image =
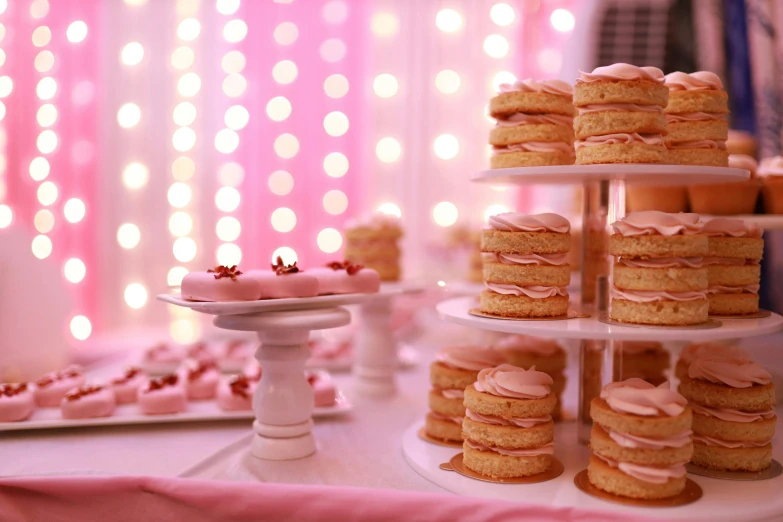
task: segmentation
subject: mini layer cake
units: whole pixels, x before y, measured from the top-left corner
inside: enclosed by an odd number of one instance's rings
[[[257,382],[250,380],[246,375],[236,375],[220,383],[217,393],[217,402],[219,407],[225,411],[248,411],[252,409],[252,401],[253,395]]]
[[[719,77],[714,73],[706,71],[699,71],[689,74],[676,71],[665,76],[665,84],[669,90],[669,100],[665,110],[668,127],[668,134],[665,141],[668,149],[668,162],[674,164],[721,166],[728,166],[728,153],[726,149],[726,141],[728,137],[728,96]]]
[[[574,163],[573,134],[572,128],[574,111],[572,100],[572,85],[560,80],[533,81],[532,78],[510,84],[501,84],[499,94],[490,100],[489,109],[490,115],[497,120],[496,126],[491,130],[489,140],[492,147],[491,168],[500,168],[554,165],[569,165]]]
[[[515,366],[527,369],[534,367],[539,371],[548,374],[553,380],[551,390],[558,400],[558,406],[553,414],[554,420],[557,421],[561,419],[562,415],[561,407],[562,403],[562,395],[565,389],[566,383],[565,371],[567,363],[566,353],[560,345],[554,340],[524,335],[509,335],[499,340],[494,346],[497,351],[504,355],[509,363]]]
[[[315,297],[318,293],[318,282],[316,278],[300,269],[295,261],[291,264],[285,264],[279,255],[274,264],[270,264],[271,270],[249,270],[246,277],[256,280],[260,285],[259,299],[298,298]]]
[[[706,222],[701,232],[708,237],[708,257],[703,260],[707,267],[709,283],[709,313],[713,315],[733,315],[756,314],[759,309],[759,293],[761,272],[760,261],[763,257],[764,243],[762,232],[755,223],[748,223],[737,219],[719,218]]]
[[[0,385],[0,422],[12,422],[21,421],[29,418],[35,408],[35,402],[32,390],[28,383],[5,383]]]
[[[755,362],[713,356],[693,359],[679,386],[680,392],[687,398],[693,409],[694,452],[692,462],[705,467],[723,470],[760,471],[770,466],[772,455],[771,441],[775,432],[775,391],[770,374]]]
[[[551,391],[552,379],[547,375],[532,368],[527,370],[508,364],[503,364],[498,367],[482,370],[476,382],[465,389],[466,416],[463,422],[463,462],[466,467],[482,475],[501,479],[537,475],[550,468],[554,451],[554,425],[551,415],[556,407],[557,399]]]
[[[148,374],[155,375],[162,375],[175,372],[184,360],[185,356],[185,351],[180,347],[161,342],[145,350],[141,360],[140,365]]]
[[[570,282],[571,269],[567,262],[567,255],[571,247],[570,224],[564,217],[550,213],[535,215],[527,215],[515,213],[503,213],[489,218],[489,227],[483,230],[482,250],[493,255],[495,259],[484,261],[484,277],[486,289],[480,295],[480,312],[506,317],[534,318],[563,316],[567,314],[569,298],[566,288]]]
[[[614,353],[614,381],[619,381],[631,378],[639,378],[657,386],[667,381],[665,373],[670,367],[670,353],[659,342],[651,341],[625,341],[616,343],[616,349]]]
[[[753,157],[740,154],[728,154],[728,166],[749,171],[750,179],[742,181],[712,184],[693,185],[688,187],[688,197],[692,211],[696,213],[720,216],[726,215],[753,214],[762,188],[762,181],[757,175],[758,164]]]
[[[591,434],[590,446],[593,451],[587,468],[589,481],[598,488],[619,496],[641,499],[658,499],[676,496],[684,490],[686,483],[686,473],[685,464],[691,459],[693,448],[691,427],[692,413],[684,397],[668,387],[668,381],[657,387],[640,379],[632,379],[608,384],[591,404],[591,417],[594,422]]]
[[[696,214],[670,214],[654,211],[644,211],[629,214],[624,218],[611,224],[614,232],[610,237],[609,254],[617,258],[613,271],[613,282],[610,311],[610,319],[628,323],[658,325],[690,325],[703,323],[708,320],[708,309],[707,290],[708,284],[707,269],[701,266],[702,259],[707,253],[707,237],[699,234],[703,225]]]
[[[218,385],[220,378],[216,363],[212,361],[200,360],[186,360],[182,378],[185,382],[187,398],[190,400],[202,400],[213,399],[216,394]]]
[[[85,377],[78,366],[71,366],[60,372],[52,372],[40,378],[35,382],[34,395],[37,406],[42,407],[59,407],[62,400],[66,393],[72,389],[80,386],[85,383]]]
[[[115,400],[117,404],[124,404],[135,403],[137,399],[138,390],[147,382],[147,376],[139,367],[127,367],[124,371],[122,376],[111,380],[110,384],[115,396]]]
[[[216,302],[223,301],[253,301],[258,299],[261,292],[260,283],[256,279],[249,277],[238,269],[236,265],[229,267],[220,265],[209,270],[198,272],[190,272],[183,277],[181,284],[181,294],[184,299],[196,301]]]
[[[116,407],[115,395],[111,387],[100,385],[83,385],[69,391],[63,398],[61,402],[61,411],[63,419],[83,419],[105,417],[111,416]]]
[[[669,90],[663,85],[664,77],[662,71],[654,67],[638,67],[623,63],[618,63],[610,66],[598,67],[590,73],[582,72],[574,88],[574,104],[580,114],[574,119],[576,164],[637,163],[663,163],[667,159],[663,138],[666,133],[666,122],[663,111],[667,104]]]
[[[140,409],[144,414],[151,415],[169,414],[178,413],[185,411],[187,407],[187,395],[186,390],[179,375],[172,373],[155,379],[151,379],[146,385],[139,389],[137,399]]]
[[[344,236],[345,242],[344,257],[373,270],[379,274],[381,281],[398,281],[401,275],[400,260],[401,252],[398,243],[403,234],[398,218],[392,215],[378,212],[366,219],[350,221],[346,224]]]
[[[734,359],[740,362],[752,361],[750,355],[746,350],[735,346],[731,346],[710,342],[687,345],[681,352],[675,368],[675,376],[681,381],[687,374],[690,363],[697,358],[708,358],[713,357]]]
[[[329,263],[323,268],[316,268],[308,270],[308,274],[313,275],[319,282],[318,295],[365,293],[377,293],[380,288],[380,276],[375,270],[366,268],[361,265],[353,264],[349,259],[342,262],[336,261]]]
[[[465,415],[464,390],[475,382],[481,370],[502,364],[505,360],[501,354],[489,347],[477,346],[459,346],[442,349],[437,355],[436,360],[430,366],[430,379],[432,387],[428,396],[429,407],[431,411],[426,414],[425,429],[429,436],[441,440],[462,442],[462,421]]]

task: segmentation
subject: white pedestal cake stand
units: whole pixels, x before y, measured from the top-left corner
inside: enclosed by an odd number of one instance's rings
[[[253,408],[256,418],[253,425],[252,455],[267,460],[290,460],[306,457],[316,451],[316,443],[312,434],[314,397],[312,388],[304,376],[305,363],[310,354],[307,344],[310,331],[339,327],[350,323],[350,313],[339,305],[358,304],[372,299],[374,294],[356,294],[258,301],[208,303],[187,301],[174,294],[158,295],[160,301],[216,316],[213,321],[216,326],[224,329],[256,332],[261,342],[254,356],[263,368],[262,377],[254,393]]]

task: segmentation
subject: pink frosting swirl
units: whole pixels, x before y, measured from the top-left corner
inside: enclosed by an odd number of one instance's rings
[[[499,416],[487,415],[474,412],[469,409],[466,409],[466,417],[467,417],[477,422],[481,422],[486,424],[508,426],[515,426],[525,428],[531,428],[537,425],[547,423],[553,420],[550,414],[542,417],[518,418],[517,417],[505,418]]]
[[[594,452],[595,456],[607,463],[610,467],[619,469],[624,473],[639,480],[655,484],[664,484],[671,478],[680,478],[685,476],[687,472],[685,467],[685,463],[676,464],[668,467],[656,467],[646,466],[617,461]]]
[[[639,67],[625,63],[617,63],[612,65],[595,68],[591,73],[580,71],[580,77],[577,82],[590,83],[604,81],[650,81],[658,83],[664,83],[664,75],[662,71],[655,67]]]
[[[512,265],[533,265],[540,266],[544,265],[553,266],[561,266],[566,264],[568,260],[568,254],[513,254],[491,253],[484,253],[484,262],[494,262]]]
[[[754,294],[758,294],[760,287],[759,283],[754,285],[732,286],[725,286],[717,285],[708,287],[706,292],[709,294],[740,294],[745,293]]]
[[[433,411],[428,412],[433,418],[444,421],[449,422],[456,424],[461,425],[464,417],[458,416],[452,416],[444,415],[440,413]]]
[[[672,436],[661,438],[653,438],[625,433],[621,433],[607,428],[602,427],[609,437],[619,445],[624,448],[641,449],[663,449],[668,447],[677,448],[685,446],[691,443],[693,431],[689,430]]]
[[[756,384],[765,385],[771,383],[771,375],[758,364],[752,361],[743,362],[730,358],[711,356],[695,358],[688,367],[688,376],[692,379],[703,380],[717,384],[724,384],[733,388],[749,388]]]
[[[629,103],[608,103],[606,104],[591,104],[580,107],[578,109],[579,114],[586,114],[598,112],[614,112],[618,111],[627,112],[651,112],[662,113],[664,112],[663,107],[656,105],[641,105]]]
[[[751,361],[750,354],[744,349],[734,346],[728,346],[711,342],[692,344],[685,347],[680,355],[680,360],[687,364],[698,358],[706,358],[715,357],[723,359],[733,359],[740,363]]]
[[[643,143],[649,145],[663,145],[664,143],[662,135],[658,134],[621,133],[620,133],[604,135],[590,136],[582,140],[577,140],[574,144],[575,149],[578,150],[583,147],[590,147],[611,144],[624,144]]]
[[[528,370],[505,363],[493,368],[486,368],[480,371],[477,380],[473,386],[478,391],[501,397],[523,399],[538,399],[549,395],[553,379],[545,373],[537,371],[532,367]]]
[[[436,360],[450,367],[473,371],[477,371],[496,366],[504,362],[505,358],[499,353],[490,347],[476,346],[457,346],[443,349],[436,355]]]
[[[676,416],[681,414],[687,406],[687,400],[675,390],[669,388],[669,383],[665,382],[657,387],[639,378],[631,378],[624,381],[607,384],[600,393],[600,398],[604,399],[612,410],[622,413],[643,416]]]
[[[688,74],[680,71],[670,73],[665,76],[665,83],[671,91],[692,90],[696,91],[713,90],[723,90],[723,85],[719,76],[712,72],[706,71],[699,71]]]
[[[774,409],[752,412],[746,412],[738,410],[725,408],[714,408],[692,403],[691,407],[694,413],[717,418],[725,421],[747,423],[771,419],[775,417],[776,413]]]
[[[548,454],[550,455],[554,454],[554,444],[551,442],[543,446],[532,448],[512,448],[490,447],[467,439],[463,442],[469,447],[475,450],[482,451],[491,451],[508,456],[529,457]]]
[[[685,302],[701,300],[707,298],[707,291],[689,291],[677,292],[655,291],[640,291],[622,290],[615,287],[612,290],[612,297],[615,299],[620,299],[640,303],[648,303],[662,301],[672,301]]]
[[[779,155],[778,156],[765,158],[763,158],[756,173],[760,176],[783,176],[783,156]]]
[[[501,93],[515,92],[536,93],[547,93],[571,98],[573,94],[573,88],[569,83],[557,79],[536,81],[532,79],[524,79],[526,80],[517,81],[513,83],[504,83],[499,85],[499,89]]]
[[[708,446],[730,448],[736,449],[737,448],[754,448],[763,447],[769,444],[772,441],[768,440],[763,442],[745,441],[728,441],[721,439],[700,434],[694,434],[693,437],[694,442],[699,442]]]
[[[757,170],[759,166],[757,161],[751,156],[744,154],[730,154],[728,159],[729,167],[742,169],[750,171],[751,176],[755,175]]]
[[[699,268],[703,266],[703,258],[699,257],[690,257],[686,258],[680,257],[665,257],[663,258],[650,258],[646,259],[628,258],[621,258],[617,261],[624,266],[642,268]]]
[[[522,125],[537,124],[550,124],[570,127],[573,123],[573,117],[564,115],[554,114],[534,114],[516,113],[505,119],[497,120],[496,125],[500,127],[510,127]]]
[[[761,237],[763,232],[757,224],[753,222],[748,222],[739,219],[723,218],[716,218],[705,222],[700,234],[712,237],[748,237],[757,238]]]
[[[464,399],[464,389],[442,389],[438,391],[444,398],[451,399]]]
[[[493,292],[505,295],[526,296],[532,299],[543,299],[558,296],[569,296],[565,287],[555,287],[534,285],[528,286],[521,286],[509,284],[495,283],[485,282],[485,287]]]
[[[542,356],[551,356],[563,351],[562,347],[554,340],[525,335],[508,335],[497,342],[495,348],[504,352],[504,350],[532,354]]]
[[[686,141],[670,143],[666,146],[670,149],[703,149],[726,150],[726,141],[710,140],[695,140],[693,141]]]
[[[546,213],[531,215],[509,212],[495,215],[490,217],[488,221],[489,227],[495,230],[501,231],[520,232],[537,232],[568,233],[570,230],[570,224],[568,220],[562,216],[552,213]]]
[[[690,235],[699,233],[703,225],[698,214],[692,213],[667,213],[656,211],[642,211],[630,213],[620,220],[616,221],[611,225],[615,233],[625,236],[658,235],[670,236],[677,235]]]
[[[727,119],[724,114],[718,113],[692,112],[694,113],[672,114],[667,114],[666,117],[667,123],[693,122],[714,121],[719,121]]]
[[[525,152],[560,152],[570,155],[574,155],[574,150],[571,144],[560,141],[548,142],[531,141],[527,142],[509,144],[505,146],[493,146],[492,151],[493,155],[524,151]]]
[[[746,264],[750,261],[756,264],[758,263],[754,260],[747,260],[739,258],[706,257],[704,257],[702,262],[703,266],[722,265],[741,266]]]

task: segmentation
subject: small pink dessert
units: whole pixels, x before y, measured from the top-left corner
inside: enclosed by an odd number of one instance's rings
[[[253,301],[258,299],[261,292],[261,286],[258,280],[249,276],[238,270],[236,265],[229,267],[219,265],[212,269],[202,272],[191,272],[185,275],[181,284],[181,294],[184,299],[196,301],[216,302],[225,301]]]
[[[250,380],[254,382],[259,382],[261,378],[263,373],[261,365],[255,360],[250,360],[245,366],[242,372],[242,374]]]
[[[336,389],[328,374],[324,372],[306,372],[305,376],[313,388],[314,394],[314,401],[315,407],[327,407],[334,406],[336,399]]]
[[[115,396],[116,404],[123,404],[136,403],[138,391],[147,381],[147,375],[138,367],[132,366],[125,369],[122,376],[112,380],[110,384]]]
[[[315,268],[307,271],[318,280],[318,295],[364,293],[375,293],[379,291],[381,282],[379,274],[374,270],[353,264],[347,260],[342,262],[334,261],[321,268]]]
[[[66,393],[72,389],[80,386],[85,383],[85,378],[81,370],[78,366],[71,366],[60,372],[52,372],[43,376],[35,382],[35,386],[34,395],[36,404],[40,407],[59,407],[62,400]]]
[[[157,375],[163,375],[175,372],[185,358],[185,354],[181,348],[161,342],[147,349],[144,354],[141,362],[141,366],[148,374]]]
[[[103,385],[82,385],[66,393],[61,402],[61,411],[63,419],[85,419],[111,416],[115,409],[116,405],[115,395],[111,388]]]
[[[35,402],[34,397],[29,385],[26,383],[7,383],[5,384],[0,384],[0,422],[13,422],[25,420],[31,415],[35,408]]]
[[[244,375],[235,375],[228,380],[221,383],[218,389],[217,402],[220,408],[225,411],[247,411],[252,409],[252,403],[253,393],[257,382],[250,379]]]
[[[150,380],[146,385],[139,389],[138,397],[137,397],[140,409],[144,414],[154,415],[180,413],[186,410],[187,404],[186,389],[182,384],[179,375],[171,373],[159,378]]]
[[[231,340],[226,343],[218,360],[218,364],[222,372],[232,373],[236,373],[240,372],[250,358],[253,352],[253,345],[243,340]]]
[[[318,280],[313,276],[304,272],[297,267],[295,262],[291,265],[285,265],[278,255],[276,263],[271,265],[271,271],[259,270],[248,271],[247,276],[258,281],[261,287],[260,292],[260,299],[291,298],[315,297],[318,293]]]
[[[220,378],[216,364],[212,361],[204,361],[190,360],[186,362],[184,374],[184,378],[186,382],[187,398],[190,400],[205,400],[214,398]]]
[[[213,353],[209,348],[208,344],[202,341],[194,344],[189,347],[186,352],[188,358],[198,361],[204,361],[213,362],[215,361],[215,357]]]

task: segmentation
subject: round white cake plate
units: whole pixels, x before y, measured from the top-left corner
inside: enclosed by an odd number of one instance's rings
[[[462,297],[443,301],[437,305],[437,311],[444,320],[465,326],[513,334],[524,334],[547,338],[585,339],[589,340],[646,341],[653,339],[663,342],[672,341],[708,341],[749,337],[763,335],[783,330],[783,317],[773,313],[768,317],[757,319],[717,319],[723,324],[719,327],[710,329],[690,328],[663,328],[610,325],[600,322],[594,313],[590,318],[577,318],[561,320],[521,320],[499,319],[470,315],[469,310],[477,307],[475,299]]]
[[[424,421],[418,421],[408,428],[402,439],[403,454],[411,467],[424,478],[449,491],[460,495],[543,505],[559,508],[577,508],[624,514],[629,521],[639,517],[659,518],[663,520],[684,520],[710,522],[745,522],[780,521],[783,517],[783,497],[778,493],[783,486],[783,476],[763,481],[745,482],[713,479],[689,474],[688,478],[698,483],[703,489],[703,497],[692,504],[677,507],[647,508],[611,503],[588,495],[577,489],[573,481],[576,474],[586,468],[590,453],[588,447],[575,444],[577,423],[557,423],[555,429],[556,455],[565,467],[565,472],[553,480],[532,484],[499,484],[475,480],[451,471],[440,470],[439,466],[461,451],[461,449],[436,445],[423,440],[417,435]],[[773,444],[774,455],[779,461],[781,450]]]
[[[647,185],[662,185],[666,186],[703,184],[749,180],[750,173],[746,170],[736,168],[681,165],[642,164],[602,164],[600,165],[574,165],[527,167],[484,170],[476,173],[471,177],[472,181],[500,184],[573,184],[596,181],[622,181]]]
[[[783,215],[761,214],[752,214],[750,215],[741,215],[719,216],[702,215],[702,218],[706,220],[712,219],[725,218],[739,219],[748,222],[755,223],[765,230],[783,230]]]
[[[209,302],[184,300],[180,294],[162,294],[157,296],[157,300],[191,309],[198,312],[213,315],[230,315],[251,314],[275,311],[316,309],[356,304],[372,299],[381,294],[343,294],[319,296],[306,298],[293,298],[271,299],[252,301]]]

